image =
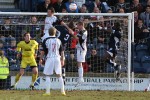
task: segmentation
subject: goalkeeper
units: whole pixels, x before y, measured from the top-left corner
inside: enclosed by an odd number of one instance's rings
[[[34,84],[38,76],[38,70],[36,61],[35,57],[36,59],[38,48],[38,43],[34,40],[30,40],[31,36],[30,38],[30,33],[25,33],[24,36],[24,41],[20,41],[17,45],[17,50],[18,52],[17,57],[19,60],[20,56],[22,60],[21,61],[20,72],[16,75],[15,80],[15,84],[11,86],[11,89],[14,89],[16,86],[21,77],[24,73],[26,67],[29,66],[32,68],[32,73],[33,71],[32,78],[32,82],[30,86],[29,86],[33,91],[34,87]]]

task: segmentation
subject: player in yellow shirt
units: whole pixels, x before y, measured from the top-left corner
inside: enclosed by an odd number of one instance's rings
[[[30,86],[31,89],[34,89],[34,83],[36,80],[38,76],[38,70],[37,66],[36,59],[38,48],[38,43],[34,40],[30,40],[30,33],[25,33],[24,36],[25,41],[24,39],[24,41],[20,41],[17,45],[17,49],[18,53],[17,57],[20,58],[20,56],[22,60],[21,61],[20,71],[16,76],[15,80],[15,84],[12,86],[11,87],[12,89],[15,88],[22,75],[24,74],[24,71],[27,66],[30,66],[32,69],[33,74],[32,77],[32,82]]]

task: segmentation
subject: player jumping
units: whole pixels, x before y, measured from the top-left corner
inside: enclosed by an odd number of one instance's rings
[[[45,18],[44,34],[42,38],[42,43],[46,38],[50,37],[48,31],[52,27],[54,27],[55,25],[56,29],[59,29],[61,27],[60,25],[62,25],[63,28],[61,28],[61,30],[65,30],[66,28],[69,29],[68,26],[62,20],[58,19],[54,14],[55,12],[54,8],[48,8],[48,10],[47,10],[47,17]],[[66,31],[65,32],[61,34],[61,31],[60,32],[58,32],[59,30],[57,31],[56,35],[57,34],[57,37],[61,40],[62,44],[65,44],[64,42],[68,41],[68,39],[70,38],[70,35],[69,34],[67,35]],[[65,83],[65,67],[64,66],[62,66],[62,75],[63,75],[64,83]],[[59,25],[59,26],[56,27],[56,25]],[[66,36],[65,38],[64,36]],[[65,34],[63,35],[63,34]],[[65,27],[65,28],[64,27]],[[59,34],[60,33],[60,34]],[[62,37],[63,37],[63,38]]]
[[[115,57],[116,59],[117,51],[119,50],[121,35],[121,31],[120,24],[116,22],[113,27],[113,29],[109,39],[109,43],[108,44],[109,48],[107,52],[106,52],[104,56],[104,60],[108,62],[107,63],[111,64],[114,68],[116,72],[116,80],[119,80],[120,79],[121,65],[120,65],[115,62]]]
[[[71,34],[73,38],[75,38],[78,42],[76,46],[77,52],[77,59],[78,71],[79,79],[78,77],[78,82],[76,86],[77,86],[82,83],[84,82],[83,76],[84,70],[83,72],[83,67],[82,63],[85,62],[85,58],[87,51],[86,43],[87,41],[87,30],[85,29],[84,22],[78,22],[77,25],[77,29],[78,27],[79,31],[76,36],[75,34],[74,36],[74,32],[73,31],[71,32],[70,30],[70,34]]]

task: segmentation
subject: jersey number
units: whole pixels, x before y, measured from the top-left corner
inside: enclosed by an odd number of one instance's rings
[[[56,50],[56,44],[54,42],[52,45],[52,52],[55,52]]]
[[[69,39],[70,35],[68,34],[67,33],[65,38],[64,36],[64,40],[68,41],[67,40]]]

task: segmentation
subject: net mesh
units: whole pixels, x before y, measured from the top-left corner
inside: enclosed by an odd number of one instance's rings
[[[111,32],[115,22],[119,22],[121,25],[122,32],[121,33],[122,36],[120,44],[120,49],[119,49],[117,54],[116,61],[117,63],[121,64],[122,68],[121,69],[122,74],[121,75],[122,78],[127,78],[127,73],[128,53],[128,17],[108,16],[100,16],[74,15],[57,15],[57,18],[58,17],[68,24],[72,21],[75,24],[80,20],[85,22],[85,26],[88,32],[87,47],[86,61],[83,65],[84,69],[84,77],[86,77],[85,81],[88,85],[88,81],[94,83],[98,83],[95,81],[91,79],[93,78],[97,78],[97,80],[101,78],[110,78],[114,79],[115,78],[114,69],[112,66],[103,61],[103,58],[105,54],[108,49],[108,44]],[[0,25],[1,31],[0,29],[1,34],[0,35],[3,42],[3,48],[8,48],[4,50],[8,58],[10,63],[10,70],[11,76],[15,76],[19,70],[20,68],[20,63],[21,62],[16,59],[16,51],[10,51],[13,39],[14,40],[16,40],[16,44],[17,43],[22,40],[23,40],[23,34],[26,32],[30,32],[32,39],[34,39],[38,42],[41,43],[41,35],[43,32],[44,27],[45,23],[44,22],[46,15],[27,15],[23,14],[25,15],[0,15]],[[66,83],[67,81],[69,85],[70,80],[69,77],[78,77],[78,71],[76,59],[76,51],[75,46],[71,46],[71,43],[77,43],[71,37],[70,41],[67,42],[66,47],[65,53],[66,61],[65,65],[66,71],[66,76],[69,78],[66,78]],[[26,68],[25,76],[30,76],[32,72],[30,67]],[[39,76],[43,76],[42,71],[43,71],[43,67],[39,66],[38,65],[39,71]],[[94,54],[95,51],[97,56],[95,59],[91,58],[92,53]],[[41,44],[40,46],[39,44],[39,52],[40,50]],[[76,28],[73,30],[78,31]],[[108,82],[109,81],[104,79],[104,80]],[[38,63],[38,59],[37,57],[37,61]],[[91,88],[93,87],[95,86],[91,86]],[[16,45],[15,43],[14,46]],[[99,84],[101,83],[100,81]]]

